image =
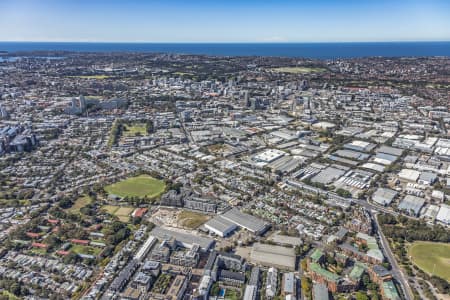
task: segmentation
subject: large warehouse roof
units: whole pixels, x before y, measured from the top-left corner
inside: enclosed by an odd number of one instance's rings
[[[408,212],[412,212],[415,214],[413,215],[418,215],[425,202],[425,199],[418,197],[410,195],[407,195],[400,203],[398,207],[399,209],[404,210]]]
[[[269,226],[269,224],[258,218],[251,215],[240,212],[238,209],[234,208],[222,215],[223,218],[243,228],[248,230],[253,233],[258,234],[258,235],[264,233]]]
[[[394,190],[389,189],[385,188],[378,188],[372,197],[373,201],[379,204],[384,205],[389,205],[397,195],[398,193]]]
[[[158,226],[151,231],[151,235],[155,236],[160,239],[164,239],[174,237],[176,241],[180,242],[185,246],[189,248],[194,244],[198,244],[203,250],[207,250],[211,248],[214,242],[212,239],[200,236],[182,232],[169,230]]]
[[[436,217],[437,220],[445,224],[450,225],[450,206],[443,204],[442,204],[440,208],[439,212]]]
[[[236,224],[224,218],[220,215],[219,215],[211,219],[206,223],[204,225],[207,229],[212,231],[217,234],[221,236],[225,236],[227,235],[237,228]]]

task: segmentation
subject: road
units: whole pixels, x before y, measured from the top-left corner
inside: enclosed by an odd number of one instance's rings
[[[377,231],[380,238],[382,248],[384,253],[388,260],[391,265],[392,269],[391,271],[393,276],[401,285],[404,295],[407,300],[413,300],[414,298],[410,287],[407,279],[400,268],[390,248],[389,244],[380,227],[377,218],[377,214],[374,214],[373,219],[376,225],[375,230]]]

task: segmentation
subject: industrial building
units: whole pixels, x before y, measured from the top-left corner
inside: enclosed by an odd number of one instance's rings
[[[374,193],[372,196],[372,200],[376,203],[384,206],[388,206],[394,199],[397,195],[399,193],[394,190],[389,189],[385,188],[378,188]]]
[[[425,203],[425,199],[411,195],[408,195],[404,197],[404,198],[400,203],[398,207],[398,209],[402,210],[409,214],[416,216],[418,216],[422,207],[423,207]]]
[[[258,218],[248,214],[240,212],[237,208],[232,208],[232,209],[223,214],[222,217],[227,220],[257,235],[261,235],[269,228],[269,224],[265,222]]]
[[[450,206],[445,204],[442,204],[436,217],[436,220],[446,225],[450,225]]]
[[[415,170],[409,169],[402,169],[399,173],[398,175],[399,179],[404,181],[411,182],[417,182],[418,179],[420,175],[420,172]]]
[[[158,226],[156,226],[150,233],[160,239],[167,239],[173,237],[180,246],[191,249],[195,244],[199,244],[201,251],[206,251],[210,249],[214,244],[214,240],[202,236],[176,231],[169,230]]]
[[[220,215],[214,217],[204,224],[204,227],[209,231],[221,237],[225,237],[229,235],[237,228],[236,224],[224,218]]]

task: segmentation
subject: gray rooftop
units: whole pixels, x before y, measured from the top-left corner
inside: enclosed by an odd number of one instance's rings
[[[186,245],[191,245],[198,244],[203,250],[207,250],[211,248],[214,242],[212,239],[200,236],[187,233],[169,230],[161,227],[156,226],[151,232],[151,235],[158,237],[160,239],[168,239],[166,238],[174,237],[177,241],[182,243]]]
[[[401,156],[403,152],[403,149],[396,148],[388,146],[383,145],[383,146],[376,150],[377,153],[383,153],[392,155],[397,156]]]
[[[313,298],[316,300],[329,300],[329,294],[327,286],[325,284],[315,283],[313,286]]]
[[[425,202],[426,201],[422,198],[410,195],[407,195],[400,203],[398,207],[399,209],[404,210],[408,212],[412,212],[416,215],[418,215]]]
[[[318,183],[327,184],[329,184],[340,177],[345,174],[345,171],[337,168],[331,167],[327,167],[327,168],[323,170],[318,174],[311,179],[311,181]]]
[[[205,224],[217,230],[218,231],[223,232],[232,231],[235,227],[236,229],[236,224],[224,218],[220,215],[217,216],[211,219],[207,222]]]
[[[223,218],[231,222],[252,232],[256,234],[261,234],[268,228],[269,224],[262,220],[258,218],[248,214],[240,212],[238,209],[234,208],[222,215]]]
[[[372,200],[377,203],[381,205],[389,205],[397,195],[398,193],[394,190],[389,189],[385,188],[378,188],[372,196]]]

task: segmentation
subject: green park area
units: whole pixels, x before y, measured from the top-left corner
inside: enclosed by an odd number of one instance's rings
[[[427,273],[431,275],[435,275],[444,279],[450,282],[450,244],[443,243],[425,242],[413,242],[409,248],[408,253],[412,260],[414,264]]]
[[[71,249],[70,247],[70,251],[71,251],[78,254],[92,255],[95,256],[99,255],[102,250],[102,248],[94,247],[90,246],[78,245],[72,245]]]
[[[124,124],[123,132],[123,136],[128,137],[140,136],[144,136],[147,135],[147,128],[145,123],[135,123],[131,125],[129,124]]]
[[[301,74],[314,73],[318,73],[326,71],[327,70],[323,68],[307,67],[280,67],[276,68],[272,68],[271,70],[278,73],[282,73]]]
[[[141,175],[129,178],[107,186],[105,187],[105,191],[110,194],[119,196],[120,197],[137,197],[142,198],[144,197],[153,198],[158,196],[165,191],[166,185],[164,181],[156,179],[148,175]]]
[[[179,213],[177,221],[178,221],[178,225],[189,228],[190,229],[194,229],[205,223],[205,222],[209,220],[209,216],[200,213],[184,210]]]
[[[81,208],[91,203],[92,203],[92,199],[90,196],[86,195],[83,196],[78,198],[75,202],[68,210],[69,212],[74,213],[79,213]]]

